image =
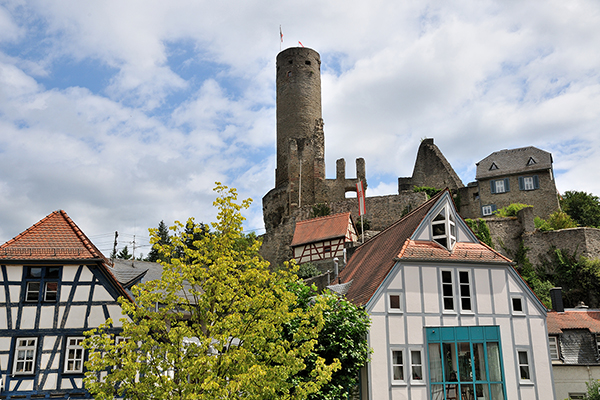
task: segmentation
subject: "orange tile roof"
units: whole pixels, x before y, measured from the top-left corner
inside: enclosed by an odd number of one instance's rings
[[[401,219],[356,249],[348,263],[340,275],[341,284],[353,281],[347,293],[348,299],[359,305],[367,303],[396,263],[395,259],[403,247],[406,241],[412,234],[427,214],[444,192],[442,191]]]
[[[291,246],[293,247],[301,245],[345,236],[351,220],[351,213],[347,212],[296,222],[294,234]]]
[[[434,242],[407,240],[404,246],[398,255],[398,259],[407,260],[429,260],[450,261],[473,262],[492,262],[509,263],[512,261],[484,244],[480,243],[457,242],[452,252],[451,252]]]
[[[600,333],[600,310],[578,309],[571,310],[566,310],[563,312],[550,311],[547,315],[547,325],[549,334],[560,334],[563,330],[570,329],[589,329],[590,332],[595,333]]]
[[[353,255],[340,275],[341,284],[353,281],[347,293],[347,298],[356,304],[363,305],[368,302],[390,272],[398,260],[421,260],[450,262],[454,261],[469,262],[494,262],[508,264],[510,260],[484,244],[458,242],[452,252],[431,241],[415,241],[410,238],[428,213],[446,193],[450,197],[450,193],[447,189],[437,194],[407,215],[356,249]]]
[[[70,218],[65,211],[59,210],[50,214],[14,238],[0,246],[0,260],[73,260],[98,259],[105,260],[104,256]]]

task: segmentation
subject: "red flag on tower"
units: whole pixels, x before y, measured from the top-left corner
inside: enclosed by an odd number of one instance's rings
[[[281,25],[280,26],[280,41],[282,44],[284,40],[283,39],[283,35]]]
[[[362,181],[359,181],[356,185],[357,190],[357,194],[359,209],[359,216],[366,214],[365,198],[365,194],[363,188]]]

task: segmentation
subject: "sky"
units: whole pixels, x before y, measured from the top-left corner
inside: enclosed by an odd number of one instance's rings
[[[4,243],[55,210],[64,209],[101,251],[110,254],[115,231],[119,231],[118,248],[136,246],[136,256],[149,252],[148,228],[193,218],[200,223],[214,221],[215,181],[237,189],[241,198],[253,198],[253,204],[245,213],[245,231],[263,234],[261,199],[275,184],[275,60],[279,50],[302,45],[320,52],[327,178],[335,178],[335,159],[346,158],[348,178],[355,176],[354,158],[365,157],[369,196],[397,193],[397,178],[411,176],[419,143],[424,138],[432,138],[465,184],[475,180],[475,163],[495,151],[532,145],[552,153],[558,191],[577,190],[600,195],[600,4],[597,0],[539,1],[311,0],[301,2],[262,0],[229,1],[143,0],[0,0],[0,243]]]

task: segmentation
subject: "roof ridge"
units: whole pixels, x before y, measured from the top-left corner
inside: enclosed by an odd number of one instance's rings
[[[91,253],[99,258],[103,259],[107,262],[106,258],[78,226],[68,215],[64,210],[59,210],[61,214],[66,221],[70,225],[74,232],[82,242],[83,244]]]
[[[321,220],[336,217],[338,217],[342,215],[351,215],[351,212],[344,212],[340,213],[332,214],[329,215],[316,217],[305,219],[306,220],[297,221],[296,224],[304,223],[309,221],[312,222],[317,220]]]

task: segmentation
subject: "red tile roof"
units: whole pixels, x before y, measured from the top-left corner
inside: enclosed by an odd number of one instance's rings
[[[395,264],[395,259],[402,249],[406,241],[412,234],[420,223],[444,192],[441,192],[389,227],[356,249],[348,263],[340,275],[340,281],[344,284],[353,280],[346,297],[358,305],[367,303]]]
[[[68,260],[105,259],[103,255],[70,218],[65,211],[60,210],[52,213],[9,241],[0,246],[0,260]]]
[[[566,310],[563,312],[550,311],[547,315],[547,325],[549,334],[560,334],[563,330],[570,329],[589,329],[590,332],[595,333],[600,333],[600,310],[575,309],[573,310]]]
[[[409,239],[429,212],[444,195],[450,196],[450,191],[444,190],[436,195],[409,214],[386,229],[364,244],[358,247],[340,275],[340,282],[345,283],[352,282],[347,294],[347,298],[357,304],[362,305],[368,302],[394,266],[398,260],[421,260],[450,262],[454,261],[467,262],[494,262],[508,264],[510,260],[484,244],[459,242],[455,246],[452,252],[431,241],[417,241]]]
[[[450,252],[435,242],[407,240],[404,246],[398,256],[399,259],[408,260],[429,260],[450,261],[473,262],[492,262],[509,263],[512,261],[484,244],[480,243],[457,242],[452,252]]]
[[[345,236],[351,220],[351,213],[347,212],[328,216],[314,218],[312,219],[296,222],[294,234],[291,246],[293,247],[308,243],[312,243]]]

